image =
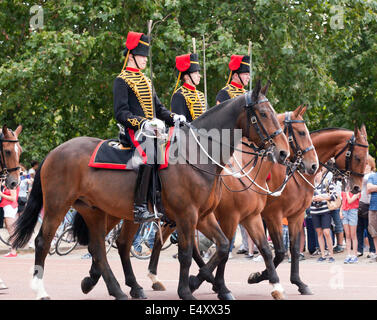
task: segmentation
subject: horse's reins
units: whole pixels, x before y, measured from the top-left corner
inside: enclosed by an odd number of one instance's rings
[[[10,172],[16,171],[20,169],[20,167],[11,168],[7,168],[5,161],[5,158],[3,144],[4,142],[11,143],[17,143],[19,142],[18,138],[17,140],[14,140],[4,139],[4,135],[1,131],[0,136],[0,150],[1,156],[0,163],[1,167],[0,176],[0,180],[4,180]]]
[[[318,162],[328,170],[322,179],[321,184],[323,181],[328,172],[332,173],[334,177],[340,176],[342,180],[344,180],[352,175],[362,177],[364,177],[364,174],[352,171],[352,156],[355,145],[356,146],[367,148],[370,146],[357,143],[356,142],[354,135],[347,141],[346,146],[340,151],[336,154],[334,158],[335,160],[342,154],[347,150],[345,157],[345,169],[339,169],[336,164],[336,162],[331,166],[320,161]],[[300,176],[315,190],[315,186],[311,183],[299,172]],[[348,146],[348,151],[347,149]]]
[[[298,168],[301,162],[302,161],[297,161],[293,163],[291,162],[286,162],[286,176],[284,179],[283,183],[275,190],[271,192],[268,188],[268,186],[266,182],[267,188],[267,189],[264,188],[258,185],[255,181],[259,173],[262,164],[263,158],[262,156],[260,167],[259,165],[259,167],[258,171],[254,179],[254,180],[247,174],[244,175],[251,181],[250,185],[240,190],[234,190],[228,187],[224,181],[225,180],[221,179],[222,182],[228,191],[233,192],[241,192],[245,191],[249,189],[254,185],[264,191],[265,192],[261,192],[253,189],[250,190],[252,191],[259,194],[263,195],[280,196],[285,187],[289,180],[293,175]],[[242,184],[245,185],[242,181],[243,180],[239,179]],[[238,162],[236,160],[236,163],[240,166]],[[244,172],[242,167],[241,171]]]
[[[261,156],[265,155],[266,147],[267,142],[271,146],[275,146],[274,139],[280,134],[284,131],[280,128],[271,134],[269,134],[263,125],[255,111],[254,108],[257,105],[264,102],[268,102],[268,98],[260,99],[262,100],[253,101],[252,96],[252,91],[245,94],[247,117],[251,121],[248,124],[248,133],[250,126],[252,124],[256,131],[262,142],[257,148],[251,144],[249,145],[242,142],[244,144],[253,149],[256,152],[248,152],[230,145],[228,145],[222,142],[217,142],[223,145],[228,146],[234,150],[243,153]],[[214,141],[216,141],[211,137],[202,133],[188,122],[182,122],[188,127],[196,142],[210,160],[227,172],[229,172],[228,174],[218,174],[210,172],[204,169],[198,167],[191,163],[186,159],[187,163],[198,170],[214,176],[234,176],[242,172],[242,167],[239,172],[230,173],[230,171],[212,158],[200,143],[194,133],[195,129],[199,135],[204,136]],[[252,160],[243,167],[246,168],[250,164]],[[257,160],[256,157],[255,164]]]
[[[284,189],[289,180],[294,174],[294,172],[298,169],[302,162],[304,155],[311,150],[314,150],[314,146],[312,145],[303,150],[297,141],[293,128],[292,123],[305,123],[305,120],[292,120],[291,117],[292,112],[285,112],[284,128],[284,132],[286,135],[291,148],[293,150],[294,156],[293,161],[286,161],[286,167],[287,165],[286,173],[286,177],[282,184],[274,191],[267,190],[257,184],[246,174],[247,178],[252,182],[249,186],[241,190],[231,190],[225,183],[222,178],[223,183],[228,190],[232,192],[240,192],[248,190],[253,184],[260,188],[262,190],[266,192],[266,193],[259,192],[252,189],[255,193],[266,195],[272,195],[279,196]],[[239,167],[240,167],[239,163],[236,161]],[[244,143],[244,145],[251,146]],[[243,169],[240,170],[243,172]]]

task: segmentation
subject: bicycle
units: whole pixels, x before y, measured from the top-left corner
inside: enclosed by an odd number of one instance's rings
[[[108,234],[105,239],[106,254],[107,253],[109,252],[111,248],[113,248],[117,249],[116,243],[116,239],[117,239],[120,233],[123,221],[122,219]]]
[[[131,247],[130,251],[132,256],[136,257],[138,259],[143,259],[141,260],[149,259],[151,255],[155,237],[156,233],[157,233],[159,237],[159,227],[157,222],[153,221],[151,222],[143,223],[140,227],[136,235],[135,236],[134,241]],[[169,248],[172,244],[169,238],[165,243],[161,249],[162,250]],[[163,224],[161,221],[161,227]]]
[[[72,225],[74,217],[75,211],[71,211],[74,213],[70,216],[67,215],[63,223],[62,228],[59,235],[57,233],[57,237],[55,249],[57,254],[61,256],[66,255],[73,251],[77,247],[78,243],[77,239],[74,238],[73,231],[73,227]],[[120,233],[121,225],[122,225],[122,221],[110,231],[106,237],[105,240],[106,254],[110,251],[111,247],[115,247],[115,242]]]
[[[62,223],[59,227],[51,244],[49,254],[53,255],[56,251],[56,253],[61,256],[68,254],[75,249],[78,244],[78,240],[74,238],[73,231],[73,226],[72,228],[74,217],[77,212],[75,209],[71,208],[67,213]]]

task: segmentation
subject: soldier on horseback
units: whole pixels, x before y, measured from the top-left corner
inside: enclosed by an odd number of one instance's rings
[[[171,110],[176,113],[184,116],[190,122],[194,120],[202,114],[206,109],[206,101],[203,93],[196,89],[196,86],[199,85],[201,76],[200,73],[200,67],[198,59],[198,55],[194,53],[195,54],[187,54],[176,57],[176,68],[178,71],[178,78],[171,102]],[[177,89],[180,79],[184,81],[183,85]]]
[[[114,100],[114,110],[115,118],[121,126],[120,135],[120,142],[124,145],[139,146],[139,142],[135,138],[135,133],[140,130],[154,134],[156,128],[163,129],[164,125],[163,121],[170,126],[174,125],[174,121],[184,121],[184,117],[171,112],[165,108],[155,94],[152,102],[152,87],[150,79],[143,74],[141,70],[145,69],[148,59],[150,42],[148,37],[142,33],[129,32],[127,36],[126,47],[124,51],[125,61],[122,71],[115,80],[113,88]],[[139,168],[135,189],[134,208],[134,219],[135,223],[143,223],[154,219],[155,215],[148,210],[148,192],[149,184],[153,170],[153,165],[144,163]],[[161,218],[162,214],[160,214],[156,217]]]
[[[245,93],[247,91],[243,88],[247,86],[250,79],[250,56],[232,55],[229,64],[230,73],[228,78],[227,85],[218,92],[216,99],[217,104],[229,99],[236,97]],[[229,83],[230,79],[232,81]]]

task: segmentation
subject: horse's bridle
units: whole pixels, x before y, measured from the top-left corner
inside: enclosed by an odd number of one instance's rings
[[[259,118],[255,111],[254,107],[262,103],[270,101],[266,98],[257,101],[253,101],[252,96],[252,92],[250,91],[245,94],[246,105],[245,107],[247,111],[247,119],[250,120],[247,124],[247,130],[249,134],[250,125],[252,125],[256,131],[262,142],[257,149],[248,144],[248,146],[253,148],[256,151],[261,151],[259,150],[264,149],[267,143],[271,145],[271,146],[275,146],[273,139],[284,131],[280,128],[274,132],[270,135],[265,128]],[[250,141],[250,136],[249,139]]]
[[[3,144],[4,142],[15,143],[19,142],[19,140],[14,140],[4,139],[4,134],[2,133],[0,133],[0,151],[1,155],[0,160],[1,169],[0,174],[0,180],[2,180],[6,178],[8,174],[14,171],[16,171],[20,169],[20,167],[11,168],[7,168],[5,161],[4,151]]]
[[[341,179],[349,178],[351,175],[359,177],[364,177],[364,175],[365,174],[352,171],[352,157],[355,145],[364,148],[369,148],[369,146],[367,145],[357,143],[354,134],[352,136],[343,149],[336,154],[334,158],[335,160],[341,155],[345,152],[345,169],[339,169],[336,164],[336,162],[335,161],[334,166],[330,166],[321,162],[319,163],[334,174],[334,176],[340,176],[343,178]]]
[[[292,120],[291,117],[292,112],[286,112],[285,114],[284,127],[284,132],[286,135],[290,146],[293,151],[294,157],[292,162],[296,162],[297,161],[301,162],[305,154],[311,150],[314,150],[314,146],[312,145],[303,150],[301,148],[297,141],[292,125],[294,123],[305,123],[305,120]]]

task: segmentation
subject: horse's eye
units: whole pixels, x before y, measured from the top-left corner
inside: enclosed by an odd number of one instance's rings
[[[354,157],[356,161],[360,163],[361,161],[361,159],[357,156]]]
[[[304,131],[299,131],[299,135],[302,136],[306,136],[306,132]]]
[[[11,151],[7,150],[5,152],[6,157],[7,156],[11,156]]]
[[[267,114],[263,112],[260,113],[262,117],[267,118]]]

